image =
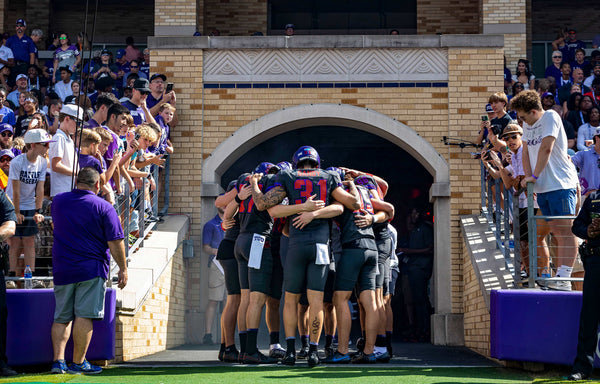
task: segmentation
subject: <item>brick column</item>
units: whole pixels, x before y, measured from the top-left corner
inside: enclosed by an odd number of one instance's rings
[[[25,14],[25,19],[27,23],[27,29],[26,33],[30,36],[33,29],[40,29],[44,32],[44,36],[40,46],[44,44],[42,43],[47,36],[48,30],[49,30],[50,12],[51,7],[50,0],[36,0],[35,5],[31,4],[31,5],[27,7]],[[15,22],[9,21],[8,26]],[[30,0],[29,3],[33,3]],[[74,35],[72,39],[75,37]]]
[[[505,3],[500,3],[490,0],[481,0],[481,21],[482,29],[481,33],[486,34],[503,34],[505,39],[504,44],[504,54],[506,58],[506,65],[513,72],[519,58],[527,58],[530,53],[527,48],[530,37],[531,30],[527,28],[528,10],[530,7],[531,0],[509,0]]]
[[[192,36],[196,30],[197,14],[197,0],[155,0],[155,26],[154,30],[155,36]]]

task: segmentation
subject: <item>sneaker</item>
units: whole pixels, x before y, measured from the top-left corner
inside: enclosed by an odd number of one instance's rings
[[[297,355],[297,358],[300,359],[306,359],[308,355],[309,350],[309,346],[307,344],[306,346],[302,346]]]
[[[211,334],[205,334],[203,338],[203,340],[202,344],[205,345],[213,345],[212,336]]]
[[[578,381],[585,380],[590,376],[586,374],[581,372],[575,372],[571,374],[570,375],[568,378],[569,381]]]
[[[16,376],[18,373],[7,365],[3,364],[0,368],[0,377],[5,377]]]
[[[225,351],[223,354],[223,362],[232,363],[237,363],[239,358],[239,352],[236,350],[238,349],[234,349],[230,351]]]
[[[138,237],[135,236],[131,234],[129,234],[128,237],[128,243],[130,247],[133,246],[136,241],[137,241]]]
[[[238,356],[237,363],[242,364],[243,364],[243,360],[245,359],[246,353],[244,352],[245,353],[240,352],[239,354],[238,352]]]
[[[296,359],[296,355],[294,351],[286,352],[285,355],[281,361],[282,364],[286,365],[291,366],[295,365]]]
[[[51,368],[50,373],[57,374],[63,374],[67,372],[68,368],[65,360],[57,360],[52,363],[52,367]]]
[[[34,280],[32,281],[33,287],[34,289],[45,288],[47,288],[41,280]]]
[[[6,287],[6,289],[16,289],[17,287],[15,281],[9,280],[10,281],[6,281],[5,285]]]
[[[357,351],[362,352],[364,350],[365,342],[364,338],[360,337],[356,342],[356,347]]]
[[[225,353],[224,349],[220,349],[218,355],[218,360],[222,362],[223,362],[224,357],[224,353]]]
[[[316,366],[320,364],[320,360],[317,351],[309,351],[307,357],[308,366],[311,367],[312,367]]]
[[[98,374],[102,372],[102,368],[98,366],[90,364],[85,358],[83,362],[84,363],[80,364],[71,363],[67,370],[68,373],[75,374],[82,374],[80,373],[89,374]]]
[[[336,351],[335,350],[332,345],[328,347],[324,348],[324,353],[326,358],[328,358],[334,355]]]
[[[355,364],[373,364],[377,362],[377,360],[374,353],[368,354],[364,354],[366,353],[362,352],[356,356],[352,359],[352,363]]]
[[[351,358],[349,353],[343,354],[342,354],[337,351],[334,351],[336,352],[332,355],[323,360],[324,363],[329,364],[347,364],[351,362]]]
[[[551,290],[567,291],[571,291],[572,290],[571,283],[570,281],[547,281],[545,285],[545,287]]]
[[[386,351],[384,352],[374,352],[377,362],[384,363],[388,363],[390,360],[390,356],[386,348]]]
[[[277,344],[273,344],[270,346],[269,357],[278,359],[282,359],[285,355],[286,352],[278,342]]]
[[[258,351],[252,354],[245,354],[245,356],[243,360],[243,364],[275,364],[277,363],[277,359],[263,355],[260,351]]]

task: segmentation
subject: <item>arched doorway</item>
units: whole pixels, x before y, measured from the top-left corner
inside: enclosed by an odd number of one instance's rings
[[[275,136],[300,128],[318,126],[339,126],[361,130],[381,137],[401,148],[420,163],[434,179],[429,194],[430,201],[433,205],[435,241],[435,260],[432,290],[432,299],[438,321],[434,320],[434,332],[433,341],[437,344],[448,344],[448,340],[455,340],[457,335],[450,335],[462,331],[462,324],[454,329],[448,328],[449,321],[445,318],[451,314],[451,269],[450,204],[449,166],[443,157],[424,139],[409,127],[389,117],[369,109],[340,104],[307,104],[279,110],[264,116],[242,127],[220,145],[202,164],[203,197],[202,218],[207,219],[213,209],[211,196],[220,189],[221,176],[244,154],[259,144]],[[435,329],[440,324],[439,330]]]

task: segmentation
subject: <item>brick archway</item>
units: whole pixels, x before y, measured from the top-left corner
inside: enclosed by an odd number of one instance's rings
[[[381,137],[393,143],[414,157],[433,177],[434,182],[429,193],[431,201],[434,205],[435,259],[432,292],[435,313],[432,323],[433,340],[435,344],[448,344],[463,332],[462,325],[456,326],[456,322],[451,319],[451,252],[450,213],[450,191],[449,166],[445,159],[427,141],[408,126],[378,112],[363,108],[342,104],[306,104],[278,110],[253,121],[243,126],[216,148],[210,156],[203,162],[202,171],[203,197],[212,195],[207,191],[216,191],[222,174],[242,155],[258,144],[279,134],[299,128],[317,125],[337,125],[362,130]],[[206,212],[204,204],[212,204],[204,198],[202,211]],[[208,211],[213,211],[207,206]]]

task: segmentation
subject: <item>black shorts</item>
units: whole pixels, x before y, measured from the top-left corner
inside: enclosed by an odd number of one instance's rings
[[[241,292],[240,288],[239,273],[238,264],[236,258],[232,258],[228,259],[222,260],[219,261],[223,268],[224,272],[225,279],[225,283],[228,295],[239,295]]]
[[[230,259],[234,259],[235,261],[235,240],[223,239],[220,243],[218,249],[217,256],[216,254],[216,259],[220,261]]]
[[[374,290],[376,286],[376,282],[377,262],[378,252],[370,249],[350,248],[344,248],[342,252],[342,258],[338,263],[335,284],[335,291],[352,291],[356,285],[359,293],[365,290]]]
[[[281,299],[283,286],[283,269],[280,257],[273,256],[272,259],[271,285],[269,296],[274,299],[279,300]]]
[[[388,238],[376,241],[378,253],[378,271],[376,279],[376,288],[384,288],[384,295],[386,290],[389,291],[389,278],[390,280],[389,271],[389,261],[391,254],[391,238]],[[387,269],[386,266],[386,260],[387,262]]]
[[[25,219],[22,224],[17,224],[14,237],[28,237],[36,235],[39,232],[37,224],[31,219]],[[32,217],[36,213],[35,209],[31,210],[21,210],[20,213],[26,217]]]
[[[252,243],[253,234],[247,233],[241,233],[238,237],[235,244],[235,256],[238,263],[240,289],[248,289],[252,292],[260,292],[269,295],[271,288],[271,276],[273,265],[273,261],[269,246],[264,246],[261,260],[260,269],[256,269],[248,267],[248,259]]]
[[[329,269],[329,265],[316,265],[316,245],[313,243],[300,244],[290,245],[287,252],[286,262],[284,268],[284,277],[285,291],[295,294],[300,294],[306,289],[323,292]]]

